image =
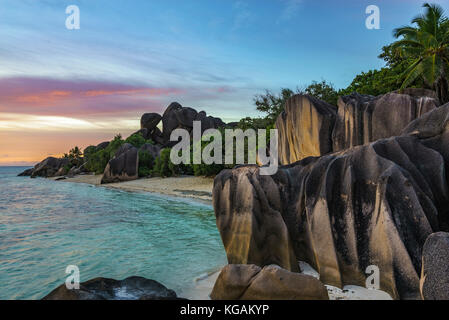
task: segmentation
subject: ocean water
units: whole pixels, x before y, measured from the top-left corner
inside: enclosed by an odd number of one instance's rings
[[[187,200],[160,196],[147,193],[133,193],[82,184],[56,182],[42,178],[16,177],[25,168],[13,167],[0,167],[0,299],[39,299],[64,282],[67,276],[65,270],[68,265],[79,266],[81,282],[97,277],[120,279],[135,275],[153,279],[176,291],[180,295],[194,287],[194,278],[215,270],[226,263],[225,252],[216,226],[212,206]]]

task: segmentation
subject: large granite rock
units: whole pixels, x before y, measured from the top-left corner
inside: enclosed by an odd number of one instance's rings
[[[278,117],[276,124],[279,134],[279,157],[280,163],[286,165],[303,159],[309,156],[319,156],[365,144],[380,139],[399,135],[401,131],[412,121],[424,114],[438,107],[438,100],[428,96],[432,94],[423,89],[406,89],[401,93],[390,93],[376,97],[367,95],[362,95],[355,93],[348,96],[339,97],[338,109],[326,103],[306,95],[296,95],[287,101],[285,111]]]
[[[347,149],[381,139],[400,135],[401,131],[411,122],[426,113],[436,108],[438,104],[436,100],[432,98],[424,96],[412,96],[413,92],[409,91],[410,95],[406,94],[391,93],[376,97],[364,95],[354,94],[347,96],[341,97],[338,102],[338,115],[336,120],[332,138],[333,142],[333,151],[338,151]]]
[[[103,142],[97,145],[96,148],[95,152],[97,152],[105,149],[109,146],[110,142],[108,141],[104,141],[106,142]]]
[[[131,277],[120,281],[112,279],[102,278],[97,278],[81,283],[79,291],[75,289],[69,290],[64,283],[47,295],[41,300],[176,300],[178,295],[172,290],[168,289],[164,286],[156,281],[140,277]]]
[[[328,153],[332,151],[332,141],[331,136],[335,121],[337,108],[325,102],[308,95],[295,95],[286,102],[285,110],[279,116],[276,122],[276,126],[279,134],[279,159],[282,164],[286,164],[293,163],[309,156],[319,156]]]
[[[245,166],[223,171],[214,179],[213,202],[218,226],[230,264],[253,264],[264,266],[275,263],[288,270],[296,270],[295,261],[300,260],[308,263],[319,272],[321,282],[341,288],[345,285],[365,285],[366,276],[365,271],[368,266],[375,265],[380,268],[380,289],[389,293],[393,298],[420,299],[419,284],[422,252],[425,240],[434,232],[446,230],[449,225],[449,200],[448,183],[445,170],[449,162],[449,103],[428,113],[411,123],[403,132],[403,136],[386,139],[320,157],[310,157],[291,165],[281,167],[274,176],[261,176],[256,166]]]
[[[329,300],[327,288],[317,279],[312,276],[291,272],[274,265],[267,266],[263,268],[253,265],[227,265],[223,269],[217,279],[210,297],[215,300]]]
[[[162,135],[163,140],[165,144],[170,144],[170,136],[174,129],[182,128],[191,132],[193,127],[193,121],[200,121],[202,126],[202,133],[206,130],[211,128],[215,128],[224,127],[225,123],[221,119],[208,116],[206,114],[204,111],[198,112],[194,109],[186,107],[182,107],[179,103],[173,101],[165,111],[162,117],[163,128]]]
[[[126,143],[117,150],[115,155],[108,163],[105,169],[101,182],[102,184],[118,182],[134,180],[138,179],[138,166],[139,160],[138,149],[130,144]]]
[[[25,171],[19,174],[19,176],[44,177],[53,177],[58,175],[61,168],[69,164],[69,160],[65,158],[48,157],[40,163],[36,164],[34,168],[25,170]]]
[[[438,232],[430,235],[426,241],[423,250],[422,265],[421,284],[420,288],[421,290],[422,298],[426,300],[449,300],[449,233],[443,232]]]
[[[149,144],[145,144],[138,150],[140,151],[147,152],[151,155],[153,159],[155,159],[160,155],[162,148],[158,145]]]
[[[154,130],[162,119],[161,115],[160,115],[156,113],[146,113],[142,115],[141,120],[141,129],[145,129],[144,128],[151,132]]]

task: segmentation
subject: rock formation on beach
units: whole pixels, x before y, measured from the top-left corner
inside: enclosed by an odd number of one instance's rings
[[[211,296],[212,300],[329,300],[327,288],[321,282],[312,276],[291,272],[274,265],[272,265],[261,268],[255,265],[227,265],[222,270],[215,283]]]
[[[96,278],[79,284],[81,288],[71,290],[67,289],[66,284],[61,285],[41,300],[175,300],[179,299],[174,291],[167,288],[156,281],[140,277],[130,277],[120,281],[112,279],[102,278]]]
[[[151,140],[151,144],[147,143],[137,149],[128,143],[120,147],[106,165],[101,182],[102,184],[125,181],[134,180],[139,178],[139,151],[148,152],[154,160],[158,157],[163,149],[172,146],[178,142],[170,142],[170,136],[174,129],[182,128],[192,132],[193,126],[193,121],[197,121],[201,122],[202,133],[207,129],[224,127],[226,124],[219,118],[209,116],[203,111],[197,112],[194,108],[182,107],[178,102],[173,102],[168,106],[163,115],[155,113],[146,113],[141,116],[140,125],[140,129],[133,134],[139,134],[146,140]],[[33,168],[24,171],[18,176],[45,177],[53,177],[72,176],[78,174],[88,172],[83,165],[66,169],[66,166],[70,163],[68,159],[50,157],[38,164]],[[101,143],[96,146],[90,146],[85,149],[93,153],[107,149],[111,142],[106,141]],[[162,121],[162,132],[158,126]]]
[[[138,149],[128,143],[124,143],[116,152],[115,156],[111,159],[107,165],[102,178],[101,183],[109,183],[134,180],[138,179],[138,166],[139,160],[138,153]]]
[[[429,236],[424,244],[422,260],[422,268],[420,288],[423,299],[428,300],[449,300],[449,233],[443,232],[438,232]]]
[[[390,93],[376,97],[354,93],[348,96],[340,97],[337,108],[308,95],[296,95],[287,102],[285,109],[276,121],[276,127],[279,131],[279,158],[281,163],[285,165],[301,160],[309,156],[319,156],[353,147],[381,139],[399,135],[402,129],[406,127],[409,123],[429,111],[439,106],[438,100],[421,94],[432,95],[428,91],[417,89],[409,89],[403,93]]]
[[[424,297],[434,283],[443,276],[447,279],[446,265],[435,259],[427,264],[427,283],[421,279],[422,260],[431,255],[423,255],[423,246],[432,233],[449,230],[449,187],[445,170],[449,163],[449,104],[438,108],[433,98],[396,94],[390,94],[376,99],[356,95],[340,99],[345,110],[363,110],[359,115],[345,118],[341,123],[347,126],[337,136],[345,138],[339,148],[348,149],[315,157],[309,157],[282,167],[272,176],[261,176],[257,166],[241,166],[231,170],[224,170],[214,180],[213,201],[217,222],[230,264],[253,264],[263,267],[274,263],[289,271],[298,271],[298,260],[305,261],[317,270],[323,283],[341,288],[346,285],[365,285],[367,267],[374,264],[380,268],[380,289],[387,292],[395,299],[421,299],[420,280],[424,283]],[[329,150],[330,142],[336,143],[334,126],[332,139],[328,140],[333,116],[331,108],[305,96],[296,96],[288,104],[287,113],[294,112],[297,118],[284,114],[277,120],[288,124],[280,129],[280,144],[285,143],[286,149],[280,149],[280,156],[288,163],[303,152],[310,141],[301,141],[300,137],[313,137],[312,141],[324,137],[314,151]],[[302,125],[303,117],[320,123],[309,136],[298,128],[290,129],[293,124]],[[382,139],[390,133],[397,136]],[[447,252],[442,250],[442,257],[447,257]],[[293,110],[294,106],[307,110]],[[397,128],[389,119],[397,121]],[[358,125],[350,124],[356,118]],[[309,126],[303,131],[311,132]],[[371,138],[377,141],[367,143]],[[438,244],[437,248],[447,248]],[[358,139],[345,139],[352,136]]]

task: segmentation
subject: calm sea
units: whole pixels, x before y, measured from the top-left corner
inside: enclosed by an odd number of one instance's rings
[[[26,168],[12,167],[0,167],[0,299],[40,299],[66,280],[65,268],[69,265],[77,265],[80,270],[81,282],[97,277],[120,279],[135,275],[157,280],[181,295],[193,287],[195,278],[214,270],[226,263],[225,253],[216,227],[214,214],[211,206],[187,200],[166,197],[145,193],[132,193],[81,184],[56,182],[49,180],[15,176]]]

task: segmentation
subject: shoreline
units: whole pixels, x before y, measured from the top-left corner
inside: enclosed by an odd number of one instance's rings
[[[77,175],[73,177],[66,177],[65,179],[59,180],[62,177],[48,178],[57,182],[64,182],[81,183],[108,188],[131,192],[146,192],[175,197],[195,200],[204,204],[212,205],[212,191],[214,178],[212,178],[189,176],[185,176],[162,178],[158,177],[144,178],[136,180],[105,184],[101,184],[102,175],[89,175]]]
[[[212,198],[213,178],[186,176],[163,178],[156,177],[152,178],[145,178],[131,181],[105,184],[101,184],[102,175],[78,175],[59,180],[62,177],[56,177],[48,178],[56,182],[66,182],[86,184],[101,187],[131,192],[143,192],[184,199],[187,199],[204,204],[212,205]],[[214,286],[216,280],[223,266],[218,266],[215,270],[199,275],[192,280],[194,283],[193,287],[182,290],[178,293],[178,296],[192,300],[210,300],[209,296]]]

